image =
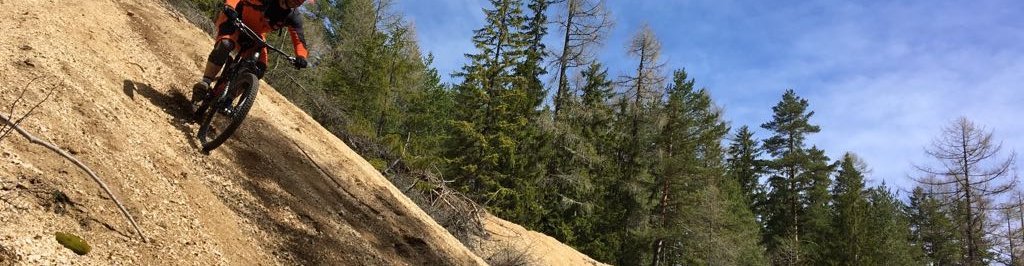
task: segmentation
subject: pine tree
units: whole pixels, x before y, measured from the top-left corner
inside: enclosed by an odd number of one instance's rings
[[[764,240],[773,256],[774,263],[792,265],[805,263],[807,259],[801,238],[807,234],[807,229],[802,227],[808,219],[803,217],[807,212],[809,190],[812,185],[823,183],[813,179],[819,175],[811,173],[812,162],[821,160],[824,155],[817,156],[807,149],[804,142],[808,134],[820,132],[820,128],[810,123],[810,118],[814,113],[807,110],[808,104],[807,100],[801,98],[792,90],[787,90],[782,99],[773,109],[773,120],[762,125],[762,128],[772,131],[773,135],[764,141],[764,148],[774,159],[768,163],[769,178],[767,183],[770,187],[765,204],[765,210],[767,214]]]
[[[721,219],[722,223],[719,228],[724,232],[722,237],[724,244],[723,250],[729,252],[726,260],[720,261],[724,264],[741,265],[768,265],[769,261],[766,255],[766,249],[760,244],[761,227],[756,218],[755,214],[747,203],[740,184],[730,178],[721,178],[719,190],[725,205],[726,210]]]
[[[405,117],[401,114],[405,97],[413,92],[429,77],[423,74],[428,71],[415,40],[415,33],[411,26],[392,11],[391,1],[354,0],[350,1],[324,2],[316,5],[318,16],[324,20],[327,27],[327,38],[331,48],[325,50],[324,59],[317,69],[324,69],[320,85],[338,101],[331,103],[344,111],[345,130],[351,135],[378,139],[390,146],[399,146],[403,135],[399,127]]]
[[[910,224],[914,242],[918,244],[920,250],[924,255],[926,262],[936,265],[953,265],[959,263],[964,253],[957,241],[960,237],[960,233],[956,228],[942,201],[936,198],[936,194],[925,190],[921,187],[915,187],[909,199],[910,204],[909,208]]]
[[[546,57],[548,57],[548,50],[542,39],[548,34],[548,19],[546,13],[551,0],[531,0],[527,6],[531,12],[530,16],[526,18],[527,22],[522,27],[521,32],[525,35],[527,44],[525,52],[524,61],[516,67],[516,75],[524,79],[521,86],[525,86],[525,91],[529,100],[522,108],[532,109],[530,110],[523,110],[537,112],[536,108],[540,106],[546,96],[547,92],[541,80],[541,76],[546,75],[547,71],[544,66]]]
[[[580,185],[584,185],[583,180],[589,181],[590,189],[578,189],[580,199],[585,205],[580,205],[585,212],[585,218],[574,219],[575,226],[571,231],[576,232],[575,242],[570,241],[574,247],[600,261],[615,261],[621,249],[625,233],[622,223],[616,219],[609,219],[622,213],[619,202],[611,201],[619,175],[618,168],[613,164],[619,137],[619,133],[614,120],[614,110],[611,105],[611,99],[616,96],[613,82],[608,75],[608,70],[598,63],[593,63],[580,73],[582,81],[578,88],[580,95],[577,99],[573,94],[566,99],[562,111],[557,114],[561,119],[556,120],[556,124],[570,128],[577,138],[577,142],[566,142],[566,146],[575,148],[560,149],[558,144],[555,149],[571,154],[570,158],[579,158],[574,165],[561,166],[572,170],[555,170],[552,174],[574,172],[586,177],[580,179]],[[554,160],[551,165],[558,165],[561,160]]]
[[[849,264],[852,265],[921,265],[921,261],[917,260],[920,256],[920,250],[914,247],[911,242],[912,236],[908,214],[904,211],[908,209],[884,183],[882,185],[867,191],[869,207],[868,212],[867,227],[873,229],[868,231],[864,235],[869,246],[864,251],[863,264]]]
[[[832,264],[865,265],[866,261],[866,250],[870,244],[864,236],[873,229],[868,227],[867,218],[869,206],[867,201],[864,180],[864,172],[867,166],[854,153],[846,153],[839,163],[840,169],[836,178],[836,183],[832,190],[833,214],[832,226],[834,229],[831,244],[831,252],[829,258]]]
[[[544,219],[542,231],[593,256],[597,253],[604,257],[603,247],[596,247],[592,245],[603,241],[598,240],[604,235],[596,229],[608,227],[598,214],[605,204],[601,200],[605,192],[604,188],[610,183],[609,176],[613,169],[607,166],[611,142],[612,110],[608,102],[614,95],[612,81],[608,79],[607,69],[596,63],[583,71],[580,75],[583,80],[580,89],[583,94],[579,97],[572,95],[565,100],[564,111],[555,115],[563,119],[555,119],[551,133],[555,135],[552,145],[557,159],[548,161],[548,176],[544,186],[546,207],[551,211]]]
[[[739,185],[745,202],[755,214],[761,213],[758,209],[758,205],[764,201],[764,189],[760,183],[760,178],[765,172],[765,163],[760,158],[763,152],[757,141],[754,137],[754,133],[750,131],[749,127],[744,125],[737,130],[731,143],[728,148],[728,164],[729,174]]]
[[[660,44],[649,27],[645,27],[631,39],[629,53],[638,59],[634,74],[628,77],[622,83],[629,88],[617,102],[616,127],[620,133],[616,142],[615,160],[619,175],[606,199],[618,213],[613,213],[608,217],[624,228],[617,233],[622,245],[616,257],[618,264],[635,263],[644,259],[644,255],[650,248],[648,227],[650,222],[649,214],[653,204],[649,194],[649,188],[653,186],[652,168],[658,163],[654,161],[654,146],[656,131],[655,123],[662,96],[661,88],[665,78],[661,72],[663,64],[660,60]]]
[[[654,194],[657,195],[657,205],[654,210],[652,225],[654,238],[652,246],[652,265],[681,263],[689,255],[694,255],[703,250],[697,247],[682,244],[684,238],[700,238],[687,243],[708,244],[710,232],[704,226],[713,218],[712,213],[702,208],[709,204],[707,191],[698,191],[711,185],[712,177],[703,174],[703,166],[708,163],[701,160],[697,145],[701,138],[713,137],[714,132],[704,132],[710,130],[720,130],[725,128],[724,124],[714,120],[717,125],[700,125],[707,117],[701,116],[716,115],[708,106],[698,106],[694,79],[688,79],[686,71],[680,70],[674,73],[673,85],[669,87],[667,104],[663,110],[666,124],[661,127],[658,144],[661,161],[660,169],[655,176],[656,185]],[[684,229],[692,233],[684,234]],[[718,128],[701,128],[709,126]]]
[[[464,78],[463,83],[456,87],[456,101],[462,104],[457,113],[448,154],[449,162],[448,172],[457,177],[456,185],[490,207],[493,213],[532,228],[539,227],[545,212],[544,192],[538,189],[546,170],[545,162],[550,157],[549,142],[551,137],[540,128],[540,106],[545,93],[540,77],[545,71],[542,66],[545,55],[542,39],[546,31],[546,1],[531,1],[529,7],[532,12],[528,17],[522,10],[522,1],[514,0],[501,1],[493,0],[493,9],[485,11],[489,24],[475,32],[474,41],[480,53],[467,55],[471,61],[458,75]]]
[[[652,220],[652,265],[704,264],[723,265],[764,262],[763,253],[755,240],[758,230],[751,213],[740,196],[737,184],[725,175],[724,150],[720,144],[728,132],[728,126],[722,121],[720,110],[715,106],[706,90],[694,88],[695,81],[689,78],[684,70],[674,72],[673,85],[669,87],[667,103],[663,110],[665,124],[661,126],[657,144],[662,163],[656,173],[656,185],[654,192],[658,200]]]
[[[806,260],[814,262],[824,262],[828,257],[828,246],[833,242],[832,235],[830,202],[831,198],[829,192],[831,185],[831,177],[835,169],[835,165],[830,164],[830,160],[823,151],[814,146],[809,149],[805,158],[804,171],[798,179],[806,182],[801,202],[804,207],[804,213],[799,217],[801,232],[801,254],[806,254]]]
[[[449,121],[453,119],[453,113],[456,108],[453,92],[442,82],[436,69],[431,66],[433,58],[430,54],[423,62],[424,67],[420,84],[413,85],[410,91],[405,92],[397,105],[401,108],[402,123],[400,129],[405,143],[398,149],[403,156],[403,160],[415,169],[430,169],[436,166],[443,166],[445,162],[442,158],[445,148],[444,140],[450,135],[448,124],[438,121]]]
[[[465,80],[456,87],[456,100],[459,106],[453,126],[453,135],[448,145],[449,175],[456,179],[455,185],[485,205],[495,214],[528,226],[535,224],[541,212],[536,182],[540,174],[536,165],[525,152],[535,144],[531,138],[537,132],[531,129],[536,113],[526,85],[525,77],[517,75],[515,70],[526,61],[529,36],[521,31],[525,26],[527,20],[522,11],[522,2],[517,0],[492,0],[493,9],[485,10],[487,25],[476,31],[473,40],[479,53],[466,55],[471,60],[458,75]]]

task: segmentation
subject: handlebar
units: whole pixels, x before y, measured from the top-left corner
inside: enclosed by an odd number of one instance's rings
[[[239,19],[235,18],[233,22],[245,35],[259,43],[259,45],[263,46],[286,57],[289,62],[294,64],[297,59],[282,51],[266,42],[266,41],[253,30],[246,25]]]

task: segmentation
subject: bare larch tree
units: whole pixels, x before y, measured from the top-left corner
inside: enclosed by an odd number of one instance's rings
[[[559,2],[564,8],[562,16],[558,18],[558,23],[563,32],[562,50],[557,59],[554,63],[558,65],[557,90],[554,96],[554,110],[556,119],[559,111],[564,106],[564,102],[569,93],[568,69],[591,64],[593,60],[593,50],[596,46],[601,44],[613,24],[612,20],[603,0],[563,0]]]
[[[930,186],[947,186],[952,185],[953,189],[944,192],[952,202],[962,214],[958,223],[965,236],[964,243],[967,250],[965,265],[980,265],[984,263],[982,258],[986,228],[986,217],[998,205],[990,203],[994,200],[998,200],[1000,195],[1011,191],[1016,186],[1016,179],[1008,174],[1015,162],[1015,153],[1011,152],[1008,156],[1002,158],[1002,144],[994,140],[992,131],[986,129],[965,118],[961,117],[949,125],[943,128],[941,134],[925,151],[929,156],[937,160],[938,166],[928,166],[916,165],[915,167],[926,175],[938,177],[933,179],[916,179],[917,182]]]

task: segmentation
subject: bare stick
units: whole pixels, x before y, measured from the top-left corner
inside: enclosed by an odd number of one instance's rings
[[[63,150],[50,143],[35,137],[23,129],[4,115],[0,113],[0,121],[11,127],[31,143],[43,146],[57,153],[73,163],[88,174],[96,183],[98,183],[105,192],[114,202],[123,214],[129,221],[134,228],[138,235],[142,238],[143,242],[149,242],[133,217],[108,187],[93,171],[80,161]]]
[[[11,103],[8,109],[8,114],[12,119],[15,115],[15,109],[18,103],[19,103],[24,99],[25,95],[30,87],[38,80],[44,77],[42,76],[37,76],[28,82],[22,90],[18,97],[13,101]],[[15,121],[15,125],[19,123],[36,109],[41,103],[46,101],[51,95],[52,90],[43,100],[39,102],[28,111],[27,111],[25,115]],[[0,125],[0,140],[4,139],[14,128],[7,129],[7,124],[2,124],[4,125]]]
[[[52,89],[44,98],[44,99],[38,102],[33,106],[21,117],[15,120],[11,123],[12,127],[6,131],[0,131],[3,134],[0,134],[0,140],[7,136],[10,132],[14,130],[14,126],[18,125],[39,107],[40,105],[51,97],[53,93]],[[14,116],[12,111],[11,118]],[[4,126],[7,127],[6,123]]]

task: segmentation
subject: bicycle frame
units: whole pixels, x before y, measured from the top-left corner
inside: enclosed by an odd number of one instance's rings
[[[257,63],[261,55],[261,50],[265,47],[286,57],[289,62],[293,62],[297,59],[269,44],[258,34],[239,19],[236,18],[233,22],[243,34],[246,39],[239,38],[238,42],[239,48],[239,54],[225,66],[224,70],[218,79],[212,91],[212,96],[219,100],[226,96],[225,89],[228,86],[227,81],[234,80],[237,74],[247,70],[250,73],[256,74],[258,77],[262,77],[265,70],[260,67]],[[255,42],[250,45],[242,45],[251,43]]]

